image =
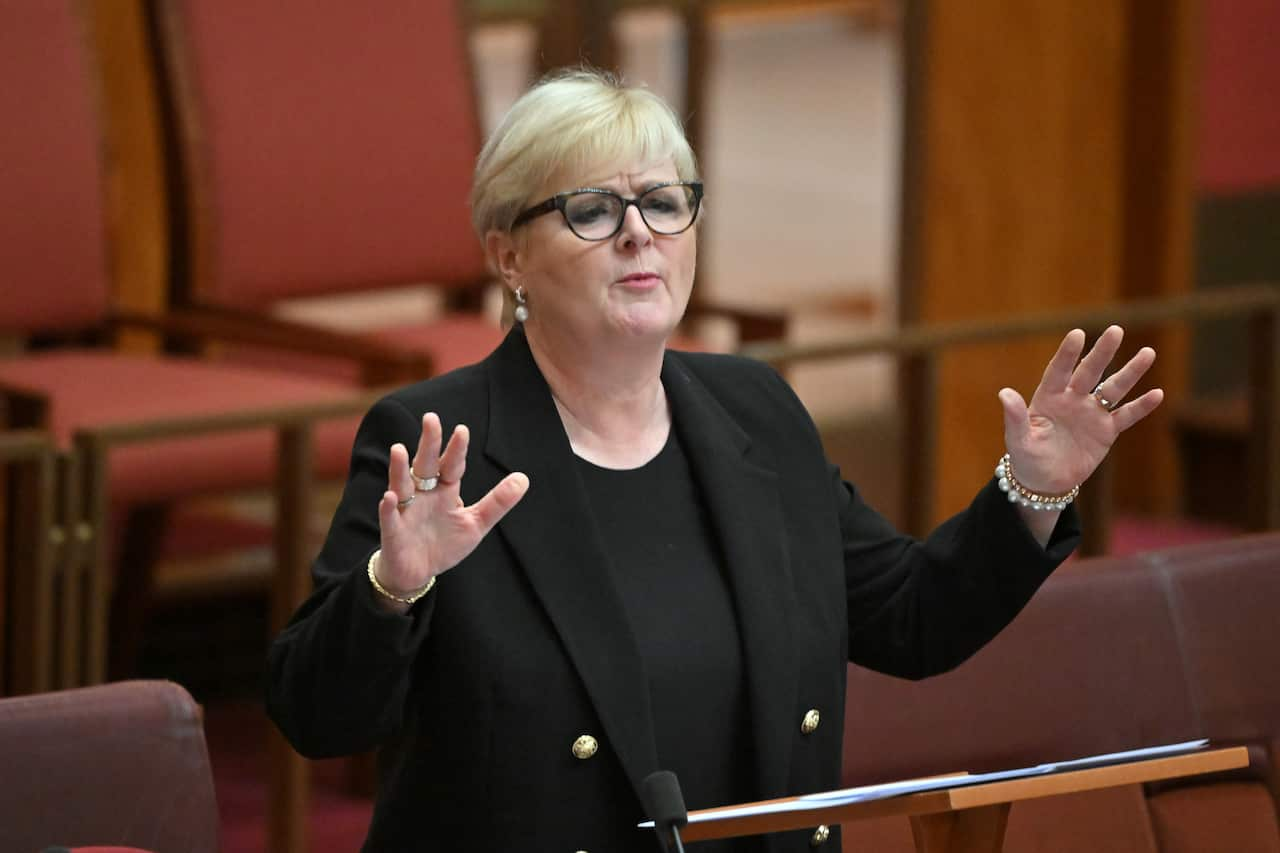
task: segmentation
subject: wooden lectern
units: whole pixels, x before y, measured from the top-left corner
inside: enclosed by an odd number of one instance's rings
[[[982,784],[961,785],[901,796],[836,805],[815,801],[812,808],[782,812],[699,821],[700,817],[720,810],[712,809],[690,812],[690,823],[680,832],[685,842],[768,833],[887,816],[905,816],[910,819],[916,848],[921,853],[1000,853],[1011,804],[1022,800],[1215,772],[1247,766],[1249,757],[1245,747],[1231,747]],[[787,798],[776,802],[794,802],[801,798]]]

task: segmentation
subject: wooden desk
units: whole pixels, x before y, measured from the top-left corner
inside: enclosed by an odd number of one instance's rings
[[[898,797],[834,806],[817,804],[809,809],[690,824],[680,832],[685,841],[744,836],[887,816],[909,817],[917,850],[921,853],[1000,853],[1011,804],[1023,800],[1221,771],[1249,765],[1245,747],[1234,747],[1012,780],[949,788]],[[703,812],[690,812],[691,818]]]

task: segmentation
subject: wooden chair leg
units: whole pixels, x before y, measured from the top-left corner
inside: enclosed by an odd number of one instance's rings
[[[57,484],[55,456],[52,447],[42,442],[19,447],[19,437],[11,436],[13,447],[5,447],[6,470],[0,488],[9,499],[0,522],[3,544],[0,548],[0,652],[0,694],[9,696],[52,690],[54,649],[54,525]]]
[[[1102,463],[1082,489],[1078,509],[1081,519],[1082,535],[1079,550],[1080,556],[1097,556],[1107,554],[1110,549],[1111,529],[1114,517],[1115,464],[1110,458]]]
[[[92,609],[92,599],[87,576],[92,569],[89,544],[76,534],[86,523],[83,499],[85,456],[77,450],[59,459],[58,519],[56,545],[57,652],[55,688],[64,689],[94,684],[102,681],[90,673],[92,638],[91,618],[86,618],[86,612]]]
[[[1001,853],[1010,806],[1007,802],[993,805],[934,814],[916,815],[910,818],[913,836],[918,853]]]
[[[313,436],[310,426],[291,426],[279,430],[275,559],[271,607],[271,631],[273,636],[283,629],[291,615],[307,596],[311,587],[306,540],[312,482]],[[308,849],[306,820],[309,802],[309,764],[286,743],[279,733],[272,730],[269,743],[268,849],[282,853],[301,853]]]
[[[108,650],[108,672],[110,680],[122,680],[135,675],[144,635],[146,620],[152,596],[154,573],[171,513],[170,504],[146,504],[131,508],[125,521],[114,565],[114,579],[110,607],[110,644]]]

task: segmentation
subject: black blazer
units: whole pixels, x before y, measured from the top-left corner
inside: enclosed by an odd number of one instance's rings
[[[636,787],[658,765],[644,668],[608,568],[608,543],[598,540],[564,429],[522,332],[517,330],[484,362],[398,391],[375,404],[359,429],[343,499],[313,570],[317,588],[270,650],[269,713],[303,755],[322,758],[380,747],[380,791],[365,851],[652,851],[656,841],[634,827],[643,817]],[[769,798],[839,786],[846,660],[905,677],[919,678],[957,666],[1009,622],[1076,542],[1074,515],[1066,512],[1047,551],[1035,542],[992,482],[967,509],[922,542],[897,534],[825,460],[816,430],[796,396],[772,369],[736,357],[667,352],[661,375],[677,429],[719,540],[740,625],[752,735],[755,796]],[[396,440],[415,448],[424,411],[438,412],[446,430],[465,422],[473,432],[462,496],[472,503],[512,470],[529,474],[527,495],[465,561],[440,578],[435,589],[404,617],[380,611],[364,572],[378,541],[377,502],[386,488],[389,447]],[[808,851],[811,831],[770,837],[769,850]],[[575,758],[571,745],[586,733],[600,745],[590,758]],[[800,725],[811,708],[821,713],[818,728],[806,734]],[[691,727],[717,725],[690,708]]]

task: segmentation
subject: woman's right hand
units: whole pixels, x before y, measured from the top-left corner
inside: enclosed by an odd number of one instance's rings
[[[425,586],[431,579],[459,564],[492,528],[526,493],[530,482],[524,473],[511,473],[472,506],[465,506],[460,496],[460,482],[465,472],[469,432],[465,425],[457,425],[442,455],[442,426],[435,412],[423,415],[421,436],[411,465],[406,447],[399,442],[391,447],[387,489],[378,506],[381,534],[381,553],[374,569],[381,586],[397,594],[406,594]],[[428,490],[418,489],[411,471],[420,478],[438,477],[435,487]],[[379,595],[387,609],[403,612],[409,607]]]

